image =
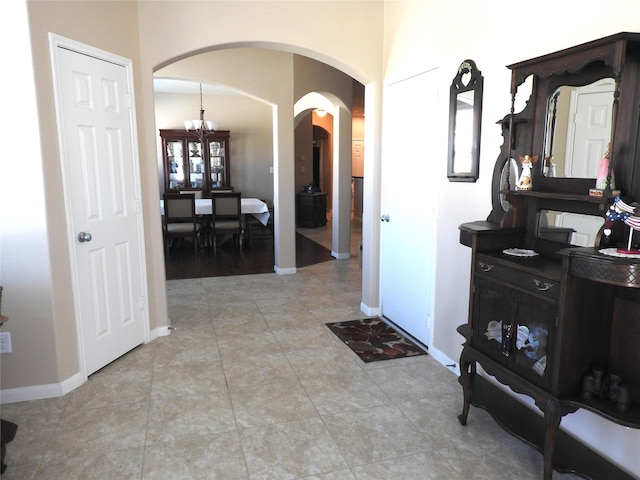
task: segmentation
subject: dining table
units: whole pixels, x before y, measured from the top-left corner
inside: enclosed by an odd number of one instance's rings
[[[268,222],[270,214],[267,204],[263,201],[257,198],[243,198],[241,200],[241,213],[244,215],[252,214],[262,225],[266,226]],[[196,215],[212,215],[212,200],[207,198],[203,198],[201,199],[195,199],[195,211]],[[160,200],[160,207],[161,215],[164,215],[164,204],[163,200]]]
[[[244,218],[244,224],[247,225],[246,216],[251,215],[259,221],[263,226],[267,226],[270,215],[269,208],[265,202],[257,198],[246,197],[241,197],[241,212]],[[212,215],[212,200],[209,198],[197,198],[195,201],[195,212],[197,216],[208,216]],[[250,229],[246,228],[245,227],[244,232],[245,243],[251,244]],[[160,211],[161,215],[164,215],[164,201],[160,199]]]

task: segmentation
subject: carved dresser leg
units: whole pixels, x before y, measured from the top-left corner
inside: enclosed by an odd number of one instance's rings
[[[553,474],[553,460],[557,434],[561,420],[561,415],[559,405],[549,399],[544,414],[546,428],[544,450],[544,480],[552,480]]]
[[[468,361],[463,350],[460,359],[461,376],[460,377],[463,389],[463,394],[464,400],[462,413],[458,417],[459,421],[462,425],[466,425],[471,401],[472,387],[471,377],[475,374],[475,370],[472,366],[472,362]]]

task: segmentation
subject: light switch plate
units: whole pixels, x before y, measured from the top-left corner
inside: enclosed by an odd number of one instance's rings
[[[11,335],[10,332],[0,332],[0,354],[7,353],[11,353],[12,351]]]

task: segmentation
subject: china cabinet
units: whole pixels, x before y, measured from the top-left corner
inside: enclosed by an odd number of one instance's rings
[[[624,427],[640,429],[640,257],[611,255],[630,230],[621,222],[605,225],[605,215],[618,189],[629,202],[640,199],[640,146],[640,34],[622,33],[511,65],[512,111],[500,122],[505,140],[495,167],[492,188],[493,210],[486,220],[460,225],[460,242],[472,249],[469,320],[457,330],[465,339],[460,364],[464,403],[459,421],[466,426],[471,404],[488,410],[503,427],[539,448],[544,454],[544,479],[551,480],[553,470],[576,472],[589,478],[633,478],[577,440],[559,430],[562,417],[583,408]],[[585,126],[574,120],[583,93],[598,90],[598,99],[583,109],[592,116],[585,124],[601,119],[602,131],[584,133]],[[521,403],[505,397],[503,392],[477,373],[478,364],[487,374],[517,393],[531,397],[543,415],[536,415]],[[525,154],[542,159],[531,167],[531,185],[524,189],[516,189]],[[513,111],[518,88],[531,76],[531,94],[522,112]],[[600,166],[605,165],[605,185],[593,192]],[[631,242],[637,246],[640,240],[637,235]]]
[[[161,129],[160,134],[162,141],[163,160],[165,177],[165,192],[185,191],[203,191],[203,196],[208,197],[211,190],[218,188],[227,188],[231,186],[230,169],[230,154],[229,149],[230,131],[218,131],[207,133],[202,144],[195,134],[182,130],[175,130]]]

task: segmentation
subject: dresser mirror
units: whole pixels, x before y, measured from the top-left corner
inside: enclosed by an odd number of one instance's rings
[[[600,216],[561,211],[542,209],[538,214],[537,237],[548,240],[570,245],[584,247],[591,247],[596,246],[599,233],[604,224],[604,218]]]
[[[584,86],[561,85],[549,96],[546,107],[546,128],[544,142],[544,161],[541,165],[544,177],[596,178],[600,162],[606,151],[611,140],[612,113],[615,82],[613,78],[605,78]]]
[[[474,182],[478,179],[479,171],[480,138],[483,88],[483,78],[481,73],[477,68],[473,60],[465,60],[460,65],[450,87],[449,134],[448,159],[448,171],[447,175],[450,181],[461,182]]]

